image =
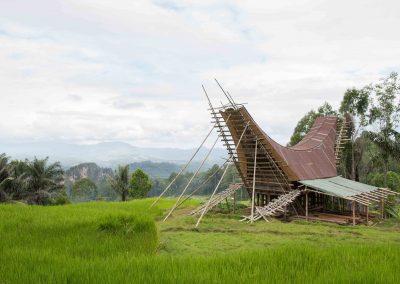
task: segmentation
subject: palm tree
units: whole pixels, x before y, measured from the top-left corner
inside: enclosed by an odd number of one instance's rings
[[[121,200],[125,202],[128,195],[129,185],[129,167],[130,166],[126,165],[124,166],[119,166],[117,170],[115,171],[114,175],[109,177],[108,180],[113,190],[117,192],[117,193],[121,195]]]
[[[63,188],[63,183],[64,179],[63,175],[64,173],[59,162],[53,163],[48,165],[48,157],[42,160],[40,160],[35,157],[33,161],[27,161],[26,174],[27,190],[30,198],[34,203],[39,204],[45,204],[51,196],[51,192],[56,192]]]
[[[27,195],[27,165],[28,161],[18,160],[14,160],[9,163],[10,170],[10,174],[12,179],[7,188],[12,199],[17,199],[18,200],[23,199],[28,196]]]
[[[8,157],[3,153],[1,154],[0,155],[0,202],[3,201],[7,201],[9,198],[9,196],[6,191],[5,188],[8,183],[11,179],[10,174],[10,168],[8,162]]]

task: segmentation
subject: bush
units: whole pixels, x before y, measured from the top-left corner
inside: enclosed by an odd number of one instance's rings
[[[58,194],[54,199],[53,197],[52,204],[53,205],[64,205],[69,204],[71,203],[67,196],[64,194]]]
[[[141,244],[141,250],[155,252],[157,248],[158,244],[158,233],[156,225],[153,219],[148,216],[135,215],[124,213],[117,214],[109,215],[99,223],[98,228],[99,231],[127,238]]]

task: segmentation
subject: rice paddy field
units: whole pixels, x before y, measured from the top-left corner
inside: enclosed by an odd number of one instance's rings
[[[166,222],[162,222],[163,213],[173,204],[173,200],[164,199],[153,209],[149,209],[152,199],[124,202],[97,202],[47,207],[18,204],[0,204],[0,283],[213,283],[400,283],[400,226],[395,222],[378,225],[373,227],[359,226],[353,227],[330,224],[298,222],[284,223],[277,221],[269,223],[262,221],[251,224],[239,223],[240,215],[215,213],[205,217],[199,228],[194,228],[195,218],[186,215],[199,201],[194,200],[186,207],[179,210]]]

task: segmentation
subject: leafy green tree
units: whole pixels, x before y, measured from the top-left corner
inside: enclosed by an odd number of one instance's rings
[[[288,144],[288,146],[293,146],[302,140],[303,138],[309,131],[317,118],[323,116],[337,115],[337,113],[329,103],[325,102],[324,104],[317,109],[317,111],[313,110],[310,111],[300,119],[296,126]]]
[[[378,145],[383,163],[385,176],[384,182],[385,180],[384,186],[388,185],[387,181],[388,163],[391,156],[400,159],[400,133],[395,130],[399,127],[400,111],[400,82],[397,73],[391,73],[387,78],[381,79],[379,83],[369,87],[370,92],[374,95],[374,98],[371,109],[369,114],[370,122],[377,130],[377,132],[368,131],[367,135],[375,145]]]
[[[130,182],[129,191],[129,195],[134,198],[142,198],[146,197],[148,193],[152,186],[151,180],[150,178],[141,168],[135,170],[132,174]]]
[[[118,197],[118,193],[113,190],[108,180],[104,180],[106,181],[100,181],[97,185],[97,200],[117,200],[119,196]]]
[[[346,91],[340,106],[339,112],[343,115],[351,115],[351,119],[353,120],[353,129],[351,129],[351,145],[350,149],[351,157],[351,179],[356,181],[356,166],[355,157],[356,147],[355,143],[361,131],[364,127],[368,125],[367,113],[369,105],[369,91],[365,88],[361,89],[351,88]],[[358,143],[358,146],[362,146],[362,143]],[[363,151],[363,149],[358,149],[359,151]]]
[[[129,167],[130,166],[127,165],[123,166],[119,166],[117,170],[115,171],[113,176],[108,177],[109,184],[110,184],[112,189],[120,195],[122,201],[126,201],[129,191]]]
[[[74,200],[81,201],[93,200],[96,199],[97,191],[97,187],[95,183],[91,180],[88,178],[82,178],[77,181],[74,184],[72,188],[72,197]]]
[[[33,161],[28,161],[26,165],[26,173],[27,193],[29,197],[29,203],[32,203],[44,205],[51,203],[51,194],[59,191],[63,189],[64,173],[59,162],[48,164],[48,156],[44,159],[40,160],[35,157]]]
[[[387,180],[386,182],[388,187],[395,191],[400,192],[400,174],[390,171],[388,171],[387,176]],[[367,175],[367,183],[380,187],[384,187],[385,185],[385,174],[381,173],[371,173]]]

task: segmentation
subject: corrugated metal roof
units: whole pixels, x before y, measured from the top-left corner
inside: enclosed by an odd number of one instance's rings
[[[351,180],[338,176],[329,178],[322,179],[304,180],[298,181],[302,184],[306,186],[326,193],[332,195],[343,198],[355,196],[357,195],[374,191],[378,189],[378,187],[373,186],[365,184]]]
[[[239,110],[248,121],[252,121],[251,128],[254,128],[254,131],[265,138],[260,142],[273,149],[271,153],[275,160],[284,162],[281,167],[290,181],[305,180],[332,177],[337,176],[336,162],[334,150],[336,138],[336,127],[337,117],[331,116],[321,117],[317,118],[311,129],[303,139],[297,144],[292,147],[286,147],[281,145],[270,137],[258,126],[245,107],[241,107]]]

